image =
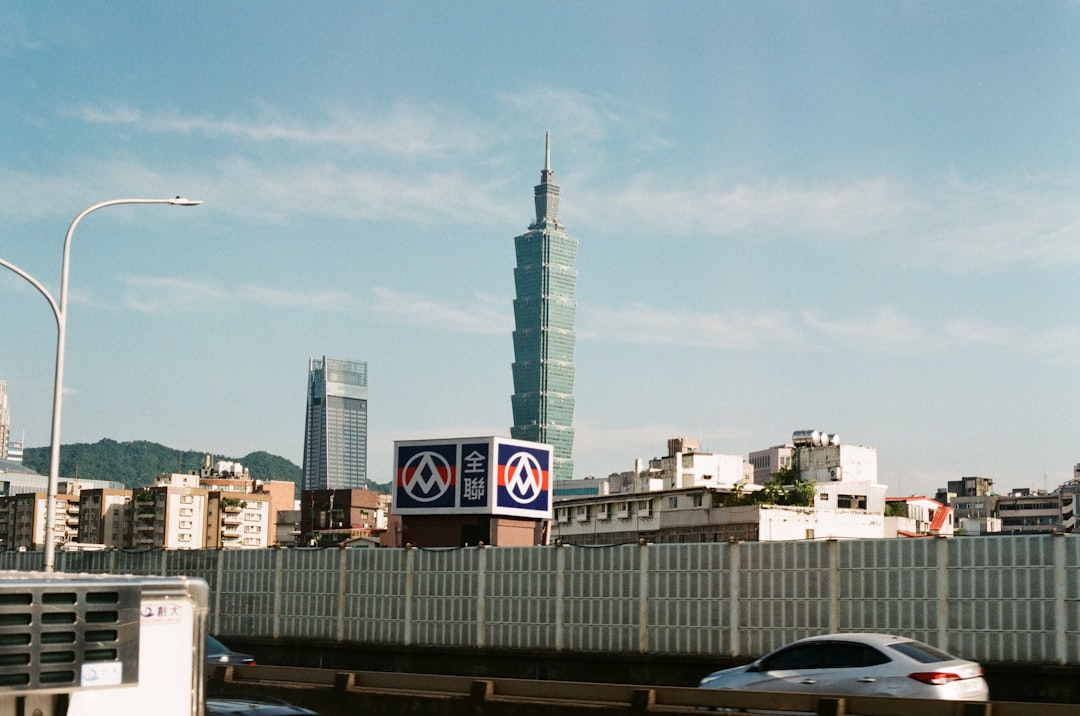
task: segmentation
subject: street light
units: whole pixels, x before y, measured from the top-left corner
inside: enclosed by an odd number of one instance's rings
[[[82,218],[95,211],[110,206],[124,204],[167,204],[181,206],[197,206],[203,202],[177,197],[169,199],[146,199],[132,198],[111,200],[93,205],[79,213],[69,226],[65,239],[63,253],[59,302],[55,300],[44,286],[31,276],[11,263],[0,259],[0,266],[7,268],[26,280],[45,297],[53,311],[57,326],[57,340],[50,450],[44,554],[44,571],[53,572],[55,567],[55,545],[53,534],[55,527],[55,510],[58,487],[63,382],[66,327],[70,245],[75,229]]]

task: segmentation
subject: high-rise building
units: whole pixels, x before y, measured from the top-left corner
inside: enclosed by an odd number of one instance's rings
[[[367,489],[367,363],[324,358],[311,358],[309,365],[306,423],[303,462],[303,490],[350,489]]]
[[[4,460],[8,459],[8,454],[10,427],[10,416],[8,408],[6,389],[6,381],[0,380],[0,460]]]
[[[541,175],[541,183],[534,188],[535,222],[528,227],[528,232],[514,238],[516,255],[514,311],[515,315],[512,411],[514,423],[510,430],[512,438],[549,444],[553,446],[554,479],[571,479],[573,475],[572,453],[574,437],[572,422],[574,407],[573,385],[574,379],[576,259],[578,240],[569,236],[557,220],[560,191],[553,181],[550,159],[550,134],[545,141],[545,165]]]

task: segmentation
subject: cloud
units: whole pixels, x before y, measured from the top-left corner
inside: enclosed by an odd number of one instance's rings
[[[619,341],[617,342],[719,349],[754,349],[801,340],[804,334],[797,324],[794,314],[783,312],[765,312],[754,315],[741,315],[733,313],[694,313],[656,307],[638,303],[618,307],[581,309],[579,337],[584,340]]]
[[[223,303],[229,300],[229,292],[224,288],[208,282],[187,280],[169,277],[128,277],[123,280],[128,288],[122,300],[122,307],[142,313],[153,314],[167,310],[196,309]]]
[[[320,311],[343,311],[353,309],[357,303],[356,298],[346,292],[321,290],[306,291],[286,290],[249,283],[235,285],[159,276],[128,276],[123,279],[127,289],[121,304],[124,308],[147,314],[154,314],[170,311],[210,310],[239,303],[252,304],[267,308],[302,309]]]
[[[375,311],[394,321],[408,325],[431,327],[457,333],[488,334],[505,334],[512,330],[512,318],[506,308],[504,298],[483,294],[475,294],[471,306],[451,306],[440,298],[428,297],[391,288],[377,287],[372,290],[375,297]]]
[[[485,143],[483,135],[465,123],[445,121],[447,112],[418,107],[406,102],[400,102],[379,115],[368,116],[345,108],[324,112],[321,119],[287,117],[268,107],[263,107],[256,118],[222,117],[208,113],[192,116],[174,112],[147,112],[125,105],[84,105],[71,111],[74,116],[89,124],[126,126],[144,133],[186,135],[259,143],[273,143],[344,148],[353,152],[374,151],[384,154],[410,156],[479,150]]]
[[[986,349],[1002,354],[1054,361],[1067,360],[1080,354],[1080,329],[1070,326],[1036,329],[994,324],[984,320],[961,317],[943,320],[937,325],[925,325],[893,308],[881,307],[868,316],[824,317],[814,311],[767,311],[749,314],[681,311],[638,304],[629,304],[621,307],[586,308],[579,311],[579,339],[659,346],[723,350],[758,350],[804,352],[835,351],[871,353],[899,352],[917,354],[941,351],[957,352]]]
[[[877,263],[955,272],[993,272],[1012,267],[1058,267],[1080,265],[1080,175],[1000,174],[992,180],[974,181],[950,174],[914,178],[882,175],[819,181],[795,176],[734,177],[712,171],[694,174],[654,161],[648,171],[627,170],[627,144],[651,147],[643,153],[655,160],[671,134],[669,117],[603,96],[543,87],[525,93],[496,95],[506,115],[537,106],[551,107],[554,126],[574,126],[578,185],[572,188],[573,230],[584,236],[617,236],[625,242],[716,238],[746,242],[777,242],[873,252]],[[225,143],[212,164],[152,163],[142,157],[78,158],[69,166],[44,172],[0,168],[0,214],[21,220],[99,199],[85,196],[86,186],[106,187],[118,194],[158,187],[164,194],[186,191],[219,210],[250,220],[272,222],[306,215],[355,221],[394,221],[423,226],[465,221],[478,227],[520,225],[521,196],[498,168],[521,162],[516,130],[463,111],[402,102],[382,112],[367,112],[347,107],[324,109],[313,118],[284,116],[271,107],[260,107],[254,117],[150,113],[125,105],[80,107],[76,117],[87,124],[127,126],[141,132],[214,137]],[[248,142],[297,148],[296,152],[251,152]]]
[[[31,34],[23,17],[17,14],[13,6],[0,9],[0,56],[13,57],[24,52],[36,51],[42,46],[41,42]]]
[[[590,213],[590,223],[645,233],[650,229],[660,236],[700,235],[723,236],[747,235],[756,240],[774,239],[778,236],[826,237],[829,242],[880,233],[895,225],[910,207],[905,188],[888,178],[874,178],[839,184],[801,185],[787,178],[764,179],[753,183],[732,183],[719,176],[709,175],[673,180],[655,174],[642,174],[625,180],[616,191],[591,187],[579,203],[595,208]]]

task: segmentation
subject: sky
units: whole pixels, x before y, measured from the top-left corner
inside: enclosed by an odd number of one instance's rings
[[[604,476],[665,453],[668,437],[693,437],[708,452],[740,455],[790,441],[793,430],[819,429],[877,450],[879,479],[893,495],[928,494],[961,476],[989,476],[998,490],[1060,485],[1080,459],[1080,2],[863,1],[495,2],[22,2],[0,2],[0,254],[58,295],[64,234],[77,213],[115,198],[186,196],[204,201],[200,207],[116,206],[93,213],[80,222],[71,246],[62,442],[142,440],[234,457],[261,450],[301,462],[308,360],[320,356],[368,362],[370,480],[390,482],[394,440],[508,435],[511,422],[514,237],[527,231],[549,131],[554,182],[561,187],[560,221],[578,241],[575,477]],[[56,332],[49,305],[25,280],[0,270],[0,380],[7,380],[13,435],[32,447],[49,445]]]

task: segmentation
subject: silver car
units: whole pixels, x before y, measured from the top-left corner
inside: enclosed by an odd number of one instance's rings
[[[957,658],[925,644],[907,638],[881,634],[838,634],[803,639],[784,646],[747,665],[714,672],[701,680],[700,688],[758,691],[810,693],[852,696],[890,696],[941,700],[986,701],[990,694],[979,663]]]

